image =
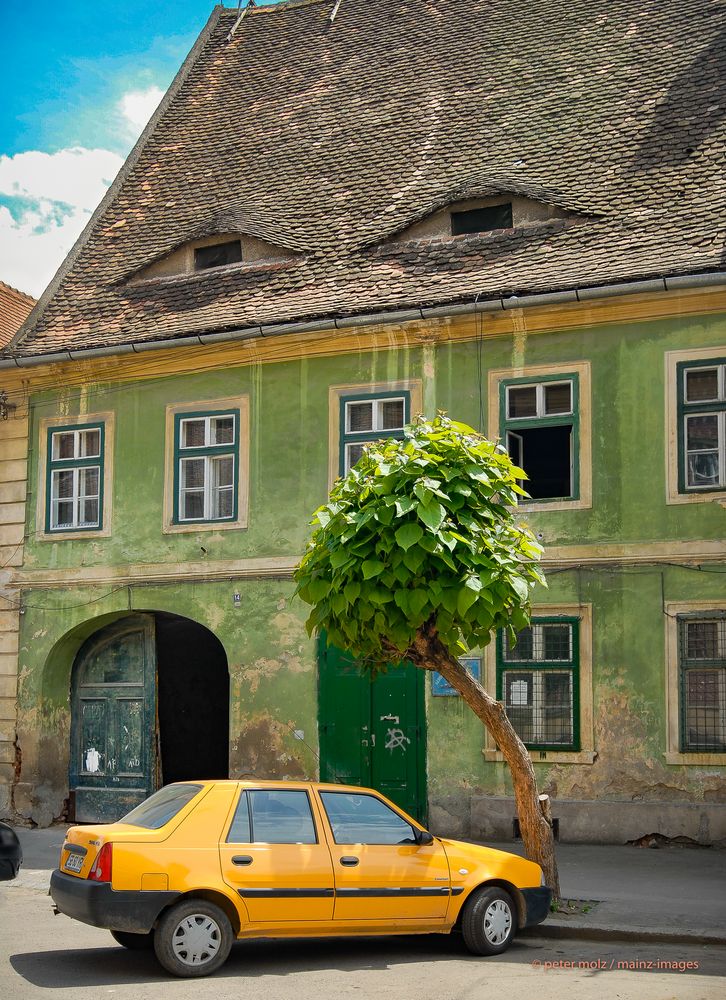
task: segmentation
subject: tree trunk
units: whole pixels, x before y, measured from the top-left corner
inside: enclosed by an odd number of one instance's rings
[[[502,704],[490,696],[484,689],[449,652],[438,637],[434,628],[430,623],[421,629],[409,656],[415,665],[424,669],[436,670],[456,689],[488,729],[506,760],[512,775],[516,807],[522,839],[528,858],[536,862],[542,867],[547,885],[551,888],[555,899],[561,898],[548,796],[539,797],[533,765],[527,751],[511,723]]]

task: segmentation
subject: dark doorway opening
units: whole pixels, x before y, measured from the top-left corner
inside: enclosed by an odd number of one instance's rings
[[[229,740],[229,678],[226,655],[222,644],[208,629],[188,619],[165,613],[156,613],[156,644],[158,679],[159,784],[194,779],[228,778]]]

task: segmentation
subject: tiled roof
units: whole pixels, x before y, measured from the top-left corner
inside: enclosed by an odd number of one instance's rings
[[[36,300],[32,297],[0,281],[0,347],[8,343],[17,332],[35,304]]]
[[[463,301],[511,293],[526,294],[667,275],[724,270],[726,226],[724,3],[718,0],[344,0],[331,24],[332,0],[313,0],[250,10],[230,42],[226,41],[238,12],[216,8],[198,44],[131,159],[12,353],[25,354],[171,338],[193,333]],[[508,191],[559,206],[566,216],[516,230],[427,241],[395,241],[390,238],[446,202]],[[234,265],[197,274],[128,282],[137,271],[192,238],[231,231],[245,232],[296,252],[277,262]]]

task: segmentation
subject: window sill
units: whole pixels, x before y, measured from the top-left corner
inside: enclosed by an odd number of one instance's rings
[[[664,754],[666,764],[671,765],[715,765],[726,766],[726,752],[707,753],[709,752],[699,753],[698,752],[688,753],[670,751]]]
[[[247,520],[239,520],[233,521],[208,521],[177,523],[168,523],[163,526],[163,534],[182,533],[192,533],[208,531],[223,531],[232,529],[243,530],[247,528]]]
[[[592,502],[587,499],[561,499],[550,501],[545,500],[534,502],[518,502],[517,507],[517,512],[530,513],[536,513],[542,511],[577,510],[580,509],[592,509]]]
[[[533,751],[534,758],[530,752],[530,758],[534,764],[541,763],[547,763],[584,764],[589,765],[593,764],[597,756],[596,752],[592,750],[576,751],[561,751]],[[505,758],[501,751],[485,748],[481,752],[487,762],[504,762]]]
[[[110,537],[111,533],[110,529],[104,528],[92,528],[90,529],[71,529],[67,531],[55,530],[57,531],[45,531],[37,536],[36,540],[40,542],[46,542],[72,540],[91,540],[102,538]]]

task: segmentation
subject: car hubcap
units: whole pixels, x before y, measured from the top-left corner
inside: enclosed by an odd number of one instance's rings
[[[512,915],[509,907],[503,900],[495,900],[490,904],[485,913],[484,922],[484,932],[489,943],[493,945],[502,944],[506,939],[512,925]]]
[[[220,928],[214,919],[203,914],[191,914],[181,920],[174,931],[173,940],[173,949],[177,958],[186,965],[197,966],[205,964],[211,960],[218,952],[221,940]]]

